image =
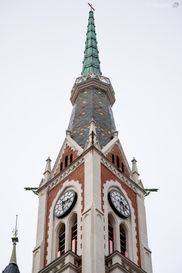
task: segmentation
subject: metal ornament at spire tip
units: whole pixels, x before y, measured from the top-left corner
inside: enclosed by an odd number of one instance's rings
[[[95,11],[95,9],[92,5],[92,4],[88,2],[88,4],[90,7],[91,11]]]
[[[16,215],[15,226],[15,227],[13,231],[13,235],[12,240],[13,244],[15,244],[19,241],[18,238],[18,230],[17,225],[18,219],[18,215]]]

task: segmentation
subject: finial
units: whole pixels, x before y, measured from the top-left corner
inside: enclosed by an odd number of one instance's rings
[[[16,215],[15,226],[14,231],[13,229],[13,234],[12,241],[13,243],[16,242],[14,243],[18,242],[18,231],[17,227],[18,215]]]
[[[136,183],[140,182],[139,181],[139,174],[137,166],[137,161],[134,157],[132,160],[132,168],[133,178]]]
[[[89,5],[91,9],[89,10],[94,11],[95,11],[95,9],[90,2],[89,4],[88,2],[88,6]]]
[[[47,172],[50,173],[51,173],[51,160],[49,156],[46,160],[46,165],[44,173],[44,176]]]
[[[47,182],[49,180],[51,172],[51,160],[49,156],[46,161],[46,165],[44,173],[43,172],[44,177],[44,181]]]
[[[13,231],[13,236],[12,238],[13,246],[12,254],[10,260],[9,264],[10,263],[17,264],[16,253],[16,244],[19,240],[18,239],[18,231],[17,227],[18,215],[16,215],[15,227]]]

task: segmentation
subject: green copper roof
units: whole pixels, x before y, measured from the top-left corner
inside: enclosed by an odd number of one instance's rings
[[[89,13],[89,16],[87,29],[85,47],[84,56],[82,72],[82,76],[86,76],[93,75],[99,76],[102,74],[100,68],[99,52],[97,46],[96,31],[95,33],[94,15],[92,9]]]

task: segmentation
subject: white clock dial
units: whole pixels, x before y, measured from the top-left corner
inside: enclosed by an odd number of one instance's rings
[[[120,191],[116,190],[111,190],[108,194],[108,199],[111,206],[113,210],[114,210],[116,214],[122,218],[128,218],[130,215],[131,214],[130,207],[127,200],[126,199],[122,194]]]
[[[60,196],[54,208],[54,215],[58,218],[62,218],[64,217],[71,211],[75,204],[77,200],[77,194],[76,192],[72,190],[68,190],[68,191],[63,192]]]

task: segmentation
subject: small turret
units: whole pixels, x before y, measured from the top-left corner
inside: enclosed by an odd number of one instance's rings
[[[17,225],[17,217],[18,217],[16,214],[16,221],[15,228],[13,234],[12,240],[13,244],[13,247],[11,256],[10,261],[8,265],[4,270],[2,273],[20,273],[17,263],[16,252],[16,245],[18,241],[17,232],[18,234]]]
[[[139,181],[139,174],[137,166],[137,161],[134,157],[132,160],[132,169],[133,179],[138,185]]]
[[[44,173],[43,172],[44,178],[44,182],[46,182],[50,179],[51,169],[51,160],[49,156],[46,161],[46,165]]]

